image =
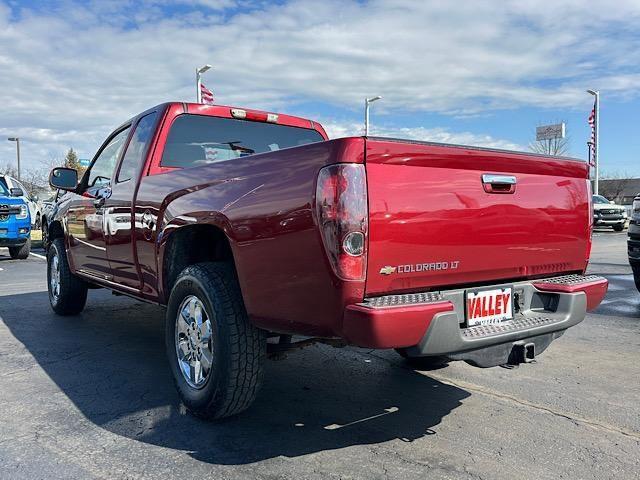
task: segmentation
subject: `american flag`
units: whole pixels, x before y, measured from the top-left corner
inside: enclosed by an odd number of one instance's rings
[[[201,83],[200,85],[201,103],[210,105],[214,105],[214,98],[213,94],[205,85]]]
[[[588,118],[588,122],[591,128],[590,145],[590,155],[589,162],[593,167],[594,163],[595,147],[596,135],[595,131],[596,115],[596,107],[594,102],[594,106]]]
[[[205,146],[203,147],[205,154],[205,160],[208,161],[213,162],[211,161],[216,161],[217,159],[218,150],[214,147]]]

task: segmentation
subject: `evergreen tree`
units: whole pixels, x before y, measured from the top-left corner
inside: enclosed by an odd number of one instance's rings
[[[73,148],[70,148],[67,152],[65,156],[65,166],[69,168],[73,168],[74,169],[79,170],[81,166],[77,155]]]
[[[71,147],[67,152],[65,156],[65,161],[64,165],[69,168],[72,168],[78,171],[78,178],[82,178],[87,168],[81,165],[77,153]]]

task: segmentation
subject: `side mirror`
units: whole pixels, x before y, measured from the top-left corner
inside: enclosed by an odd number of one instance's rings
[[[57,167],[52,170],[49,177],[49,182],[52,187],[68,191],[73,191],[76,189],[78,181],[78,173],[75,169],[64,167]]]
[[[11,196],[16,197],[20,197],[24,196],[24,193],[22,189],[18,187],[13,187],[15,188],[11,188],[10,191]]]
[[[612,204],[615,204],[615,201],[611,201],[608,203]]]

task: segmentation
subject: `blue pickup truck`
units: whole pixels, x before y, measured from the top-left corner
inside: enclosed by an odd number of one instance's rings
[[[29,256],[31,245],[30,235],[31,221],[28,207],[24,201],[20,197],[24,195],[20,188],[13,188],[9,189],[0,182],[0,247],[8,247],[11,258],[16,259],[25,259]]]

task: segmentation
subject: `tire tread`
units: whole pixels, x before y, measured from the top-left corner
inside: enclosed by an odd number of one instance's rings
[[[184,269],[177,279],[176,284],[186,277],[195,277],[209,294],[214,305],[215,323],[219,326],[220,342],[227,342],[228,360],[227,358],[228,371],[223,377],[224,383],[204,408],[189,408],[195,415],[209,419],[219,419],[238,414],[248,408],[253,402],[262,383],[264,362],[266,358],[266,334],[249,322],[233,265],[223,262],[207,262],[192,265]]]
[[[49,275],[49,265],[54,251],[58,252],[60,271],[61,294],[58,301],[55,305],[50,301],[51,306],[55,313],[62,316],[75,315],[81,312],[84,308],[86,303],[88,287],[84,281],[73,274],[70,269],[66,253],[64,242],[63,238],[56,238],[50,243],[53,248],[49,248],[47,253],[47,282],[48,288],[50,288]]]

